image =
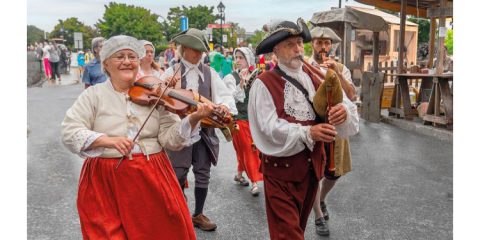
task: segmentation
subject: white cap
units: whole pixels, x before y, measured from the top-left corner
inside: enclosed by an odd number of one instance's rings
[[[116,52],[127,49],[134,51],[138,56],[139,59],[143,58],[146,54],[146,51],[143,45],[135,38],[130,36],[122,35],[117,35],[119,36],[114,36],[105,41],[102,48],[100,52],[101,66],[102,70],[105,72],[103,66],[103,62]]]
[[[154,54],[155,52],[155,47],[152,42],[145,40],[138,40],[141,42],[139,43],[143,45],[142,46],[148,45],[152,46]]]

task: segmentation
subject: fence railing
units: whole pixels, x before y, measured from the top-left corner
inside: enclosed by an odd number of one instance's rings
[[[386,74],[385,79],[385,85],[393,85],[394,83],[395,77],[389,74],[393,74],[397,73],[397,62],[395,61],[386,61],[384,62],[379,62],[379,71],[384,73]],[[417,89],[420,89],[421,81],[421,79],[409,79],[408,82],[409,86],[414,87]],[[366,68],[370,71],[372,71],[373,66],[369,62]]]

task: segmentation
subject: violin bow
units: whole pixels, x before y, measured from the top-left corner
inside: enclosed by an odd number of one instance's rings
[[[172,78],[167,82],[165,90],[164,90],[158,98],[155,103],[152,107],[147,117],[144,121],[137,133],[132,141],[135,143],[141,132],[146,124],[146,123],[151,116],[157,105],[160,101],[167,89],[170,84]],[[122,158],[120,158],[115,168],[115,169],[119,169],[118,168],[125,157],[126,156],[122,156]],[[178,71],[180,68],[179,66],[174,72],[172,76],[175,77],[178,72]],[[129,154],[130,156],[130,153]]]

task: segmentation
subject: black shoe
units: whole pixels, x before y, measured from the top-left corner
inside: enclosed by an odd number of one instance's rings
[[[315,220],[316,233],[321,236],[329,236],[329,234],[330,234],[328,225],[325,219],[321,217]]]
[[[327,210],[325,202],[321,201],[323,202],[320,202],[321,211],[322,211],[324,219],[327,220],[329,220],[329,214]]]

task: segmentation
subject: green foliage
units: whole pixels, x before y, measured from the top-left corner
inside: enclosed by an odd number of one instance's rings
[[[71,49],[75,48],[74,47],[73,32],[79,32],[83,33],[83,48],[91,48],[91,39],[99,35],[92,27],[88,26],[81,22],[75,17],[64,19],[61,24],[60,22],[54,27],[53,31],[49,34],[49,38],[60,38],[62,34],[61,30],[63,22],[63,26],[64,30],[63,35],[66,42],[66,46]]]
[[[418,43],[428,43],[429,41],[430,24],[430,20],[426,19],[418,18],[410,18],[407,20],[418,24]]]
[[[447,50],[449,55],[453,55],[453,29],[448,29],[447,31],[447,35],[445,39],[445,45],[447,48]]]
[[[310,41],[309,43],[305,43],[304,46],[304,56],[309,57],[312,55],[312,45]]]
[[[183,5],[179,7],[170,8],[167,17],[167,19],[163,21],[161,25],[165,35],[169,41],[173,36],[180,32],[180,17],[185,16],[188,18],[189,28],[196,28],[202,30],[206,29],[207,25],[210,23],[214,23],[218,18],[218,16],[213,14],[214,6],[209,6],[211,7],[199,5],[194,7],[192,6],[186,7]]]
[[[162,30],[162,25],[157,21],[159,15],[151,13],[150,10],[145,9],[145,8],[132,5],[122,4],[111,2],[107,7],[105,4],[105,11],[102,18],[95,25],[103,36],[106,38],[117,35],[127,35],[132,36],[138,39],[143,39],[151,41],[155,45],[159,45],[163,38]]]
[[[259,44],[266,34],[264,31],[260,30],[255,30],[254,33],[254,35],[248,38],[247,41],[249,43],[251,43],[253,48],[255,49],[258,44]]]
[[[33,25],[27,25],[27,45],[33,44],[36,42],[41,43],[39,42],[43,42],[44,38],[44,31],[40,29]]]

